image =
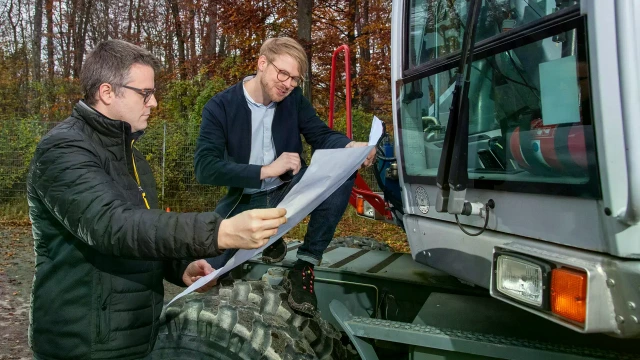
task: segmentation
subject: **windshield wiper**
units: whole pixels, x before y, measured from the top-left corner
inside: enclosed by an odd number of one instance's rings
[[[436,201],[436,211],[441,212],[446,212],[454,214],[472,215],[472,204],[465,201],[468,178],[468,153],[469,101],[468,96],[471,70],[475,43],[475,34],[481,6],[483,0],[469,0],[469,8],[461,52],[461,56],[452,97],[451,107],[436,180],[438,188],[438,193]]]

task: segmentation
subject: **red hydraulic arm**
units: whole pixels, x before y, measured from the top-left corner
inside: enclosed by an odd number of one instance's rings
[[[344,50],[345,56],[346,90],[346,136],[353,140],[352,129],[351,104],[350,54],[348,45],[344,44],[336,49],[332,56],[329,109],[328,120],[329,127],[333,129],[334,113],[335,82],[336,68],[336,60],[339,53]],[[359,195],[366,201],[371,204],[378,213],[382,214],[388,219],[393,219],[383,198],[372,191],[360,174],[358,173],[355,180],[350,199],[350,204],[356,208],[356,201]]]

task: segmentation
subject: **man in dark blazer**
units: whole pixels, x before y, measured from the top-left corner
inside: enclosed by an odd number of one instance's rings
[[[306,164],[301,160],[302,148],[301,134],[314,149],[328,149],[363,146],[368,143],[352,141],[344,135],[331,129],[318,117],[314,108],[302,94],[301,85],[308,66],[306,54],[300,44],[290,38],[271,38],[262,45],[257,63],[257,73],[215,95],[205,106],[202,113],[202,122],[195,155],[195,174],[199,183],[229,187],[229,192],[218,204],[215,211],[223,217],[228,217],[248,209],[273,207],[279,203],[293,186],[300,180],[306,169]],[[304,243],[298,250],[297,261],[285,277],[284,286],[290,291],[289,302],[292,308],[310,314],[316,310],[317,302],[314,290],[313,268],[321,262],[323,253],[333,237],[335,229],[347,206],[355,176],[347,181],[326,200],[312,212]],[[263,261],[267,263],[279,262],[285,257],[287,249],[284,240],[280,239],[263,251]],[[234,252],[228,251],[220,257],[209,259],[214,267],[219,267],[229,259]],[[371,165],[375,154],[372,150],[364,165]]]

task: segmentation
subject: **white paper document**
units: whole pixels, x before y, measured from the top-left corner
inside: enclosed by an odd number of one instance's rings
[[[279,227],[278,233],[270,238],[269,242],[259,249],[249,250],[240,250],[229,260],[225,266],[198,280],[181,293],[172,299],[169,304],[182,297],[196,290],[210,281],[220,276],[253,257],[281,237],[296,225],[325,200],[353,174],[362,164],[373,147],[371,141],[375,144],[382,134],[382,123],[375,116],[370,139],[370,146],[353,148],[319,150],[315,151],[310,164],[299,183],[294,186],[277,207],[287,209],[287,223]],[[375,128],[377,135],[373,134]]]
[[[372,145],[375,146],[380,138],[383,134],[383,123],[380,119],[375,116],[374,115],[370,132],[368,145]]]

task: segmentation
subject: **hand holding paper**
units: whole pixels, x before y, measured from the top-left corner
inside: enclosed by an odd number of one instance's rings
[[[205,260],[201,259],[190,263],[185,270],[182,277],[183,282],[188,286],[192,284],[199,279],[209,274],[214,271],[210,264]],[[196,291],[201,293],[210,290],[218,282],[214,279],[210,281],[210,282],[196,290]]]
[[[245,211],[231,218],[223,220],[219,227],[218,238],[218,249],[254,249],[262,247],[268,241],[270,237],[276,234],[279,226],[287,222],[286,214],[286,210],[281,208],[275,209],[258,209]]]

